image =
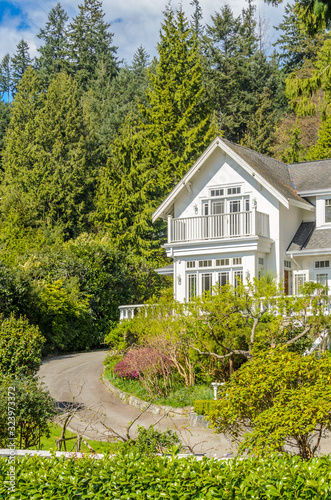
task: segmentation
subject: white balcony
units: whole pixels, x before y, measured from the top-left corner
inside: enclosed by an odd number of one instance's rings
[[[177,219],[170,217],[168,219],[168,243],[184,242],[221,239],[243,238],[253,236],[263,236],[269,238],[270,234],[269,229],[269,215],[253,210],[252,211],[222,214],[182,218]]]

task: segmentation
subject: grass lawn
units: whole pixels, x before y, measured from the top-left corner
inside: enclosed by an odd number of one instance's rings
[[[41,443],[40,450],[52,450],[56,449],[56,441],[61,435],[62,430],[61,425],[51,424],[50,429],[51,433],[49,438],[44,437],[41,439]],[[96,452],[101,453],[112,453],[117,450],[121,443],[111,443],[99,441],[86,440],[89,444]],[[76,451],[77,441],[74,439],[66,442],[67,451]],[[82,442],[81,445],[81,452],[91,453],[91,452],[87,446]],[[66,437],[76,436],[76,434],[67,430],[66,433]],[[34,449],[39,449],[35,447]],[[62,446],[62,451],[64,451]]]

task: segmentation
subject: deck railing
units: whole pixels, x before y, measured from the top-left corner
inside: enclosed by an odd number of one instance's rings
[[[269,237],[269,215],[254,210],[251,211],[202,216],[183,218],[168,218],[168,243],[196,241],[201,240],[223,239],[253,236],[255,235]]]

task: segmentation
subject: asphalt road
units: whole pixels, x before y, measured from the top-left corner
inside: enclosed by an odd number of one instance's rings
[[[127,426],[141,413],[138,409],[126,404],[111,394],[101,381],[104,359],[107,351],[95,351],[97,352],[81,353],[51,358],[44,361],[39,371],[39,376],[49,390],[51,394],[63,408],[74,403],[76,409],[74,418],[70,424],[70,429],[79,432],[87,438],[107,440],[112,433],[109,428],[121,435],[125,434]],[[163,418],[156,424],[160,417],[145,411],[131,428],[134,435],[138,425],[146,427],[152,425],[161,430],[171,429],[176,430],[183,442],[194,446],[195,453],[204,453],[209,456],[223,457],[225,453],[233,451],[230,443],[224,436],[214,434],[213,430],[189,427],[187,417]]]

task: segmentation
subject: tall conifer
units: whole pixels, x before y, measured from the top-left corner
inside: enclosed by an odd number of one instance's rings
[[[18,44],[16,48],[16,51],[14,55],[11,59],[12,71],[12,91],[14,95],[17,90],[18,85],[24,74],[27,68],[32,64],[32,60],[30,56],[29,50],[29,46],[23,38]]]

